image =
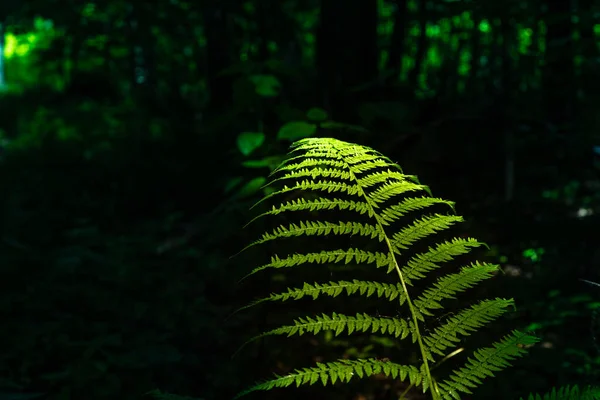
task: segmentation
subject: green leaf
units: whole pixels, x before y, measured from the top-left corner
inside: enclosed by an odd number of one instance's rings
[[[281,85],[279,81],[275,76],[271,75],[262,75],[253,75],[249,77],[250,81],[255,85],[255,89],[257,94],[264,97],[275,97],[279,95]]]
[[[242,165],[247,168],[270,168],[268,169],[273,170],[285,159],[285,155],[277,155],[263,158],[258,160],[249,160],[242,162]]]
[[[249,160],[242,162],[242,166],[249,168],[265,168],[269,166],[269,161],[265,158],[258,160]]]
[[[230,192],[242,182],[243,178],[241,177],[236,177],[229,179],[226,184],[224,190],[225,193],[229,193]]]
[[[320,108],[311,108],[307,113],[307,117],[309,120],[317,122],[326,120],[328,117],[328,113],[324,110]]]
[[[276,137],[280,140],[289,140],[294,141],[303,138],[309,137],[315,134],[317,127],[317,125],[302,121],[293,121],[287,123],[281,127]]]
[[[247,183],[237,192],[236,197],[239,198],[248,197],[254,194],[260,190],[267,180],[265,177],[256,177]]]
[[[265,138],[265,134],[261,132],[244,132],[237,136],[237,144],[238,148],[243,155],[246,156],[250,155],[253,151],[260,147],[264,142]]]

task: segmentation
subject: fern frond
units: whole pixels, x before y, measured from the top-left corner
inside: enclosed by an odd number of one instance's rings
[[[337,210],[343,210],[354,211],[361,215],[366,214],[371,218],[373,215],[373,211],[367,203],[359,201],[336,199],[338,198],[330,199],[322,198],[318,200],[307,200],[302,198],[289,201],[277,207],[273,206],[272,210],[260,214],[251,220],[246,226],[258,219],[270,215],[276,215],[288,212],[295,211]]]
[[[351,263],[364,264],[374,264],[377,268],[384,267],[389,267],[393,260],[390,255],[380,252],[374,252],[351,248],[346,250],[341,249],[301,254],[293,254],[281,259],[278,255],[272,256],[270,262],[254,269],[247,275],[243,279],[262,270],[272,268],[288,268],[300,266],[306,264],[321,264],[342,263],[346,265]],[[388,272],[392,269],[388,268]]]
[[[392,236],[392,245],[395,251],[399,254],[401,254],[401,250],[405,250],[417,241],[422,239],[437,232],[445,230],[458,222],[463,222],[463,218],[459,216],[435,214],[431,216],[425,216],[420,219],[418,219],[413,223]]]
[[[433,315],[427,310],[443,308],[439,301],[446,299],[454,299],[457,293],[461,292],[473,287],[482,281],[490,278],[498,269],[497,265],[487,264],[481,264],[476,262],[470,266],[462,268],[460,272],[446,275],[440,278],[433,284],[431,288],[426,289],[421,296],[414,301],[415,306],[420,313],[427,315]]]
[[[429,335],[423,339],[430,351],[438,354],[444,356],[447,349],[455,346],[457,342],[460,342],[458,335],[467,336],[504,314],[508,308],[514,306],[514,301],[511,299],[497,299],[493,300],[485,300],[476,305],[461,311],[456,315],[448,319],[444,324],[437,328]]]
[[[355,332],[365,332],[387,334],[403,339],[412,334],[413,343],[417,341],[414,325],[410,322],[401,319],[384,317],[373,317],[364,313],[357,313],[356,316],[349,316],[333,312],[331,316],[324,314],[314,317],[304,317],[294,320],[294,325],[286,325],[260,334],[248,340],[242,347],[256,340],[267,336],[276,335],[286,335],[289,337],[295,335],[301,336],[305,333],[310,333],[317,334],[322,331],[334,331],[335,337],[345,332],[349,335]]]
[[[382,225],[387,226],[396,221],[400,218],[412,212],[424,209],[437,204],[444,204],[450,206],[453,210],[454,206],[454,202],[447,201],[439,198],[427,197],[414,197],[403,200],[401,203],[386,208],[380,212]]]
[[[448,379],[438,384],[442,395],[442,399],[460,399],[457,392],[472,394],[471,390],[481,384],[484,379],[489,377],[493,377],[495,373],[509,366],[510,362],[521,356],[526,352],[525,347],[536,343],[540,340],[528,334],[517,331],[513,331],[512,333],[490,347],[478,349],[474,352],[474,356],[468,359],[465,366],[452,373]]]
[[[428,187],[420,183],[415,176],[404,174],[401,168],[373,149],[329,138],[307,138],[293,144],[288,158],[272,172],[269,185],[278,185],[254,206],[270,201],[275,203],[252,220],[277,216],[278,223],[244,249],[284,239],[302,238],[308,246],[284,255],[280,250],[270,256],[270,261],[251,270],[246,278],[264,270],[276,269],[285,273],[288,269],[324,265],[328,267],[352,265],[370,266],[397,279],[393,284],[380,279],[366,280],[347,280],[307,283],[258,299],[241,309],[267,302],[297,300],[308,297],[315,301],[324,296],[336,298],[341,295],[370,297],[376,294],[378,298],[404,308],[410,319],[372,316],[364,312],[348,315],[336,312],[297,317],[292,323],[256,335],[245,343],[269,336],[279,335],[292,336],[332,331],[337,335],[369,332],[392,336],[395,340],[412,342],[420,354],[418,365],[402,365],[373,360],[340,360],[303,369],[254,386],[240,395],[253,391],[305,384],[311,385],[320,379],[323,384],[348,381],[353,376],[369,376],[373,370],[404,379],[408,376],[411,384],[431,393],[434,399],[449,398],[459,399],[459,392],[468,393],[487,377],[509,365],[509,361],[524,354],[523,346],[535,342],[534,338],[517,332],[491,347],[476,350],[465,366],[440,383],[432,374],[430,365],[439,357],[447,358],[457,352],[461,341],[506,313],[514,305],[511,299],[484,300],[453,314],[441,322],[435,313],[445,308],[445,303],[493,276],[499,268],[489,263],[473,262],[452,272],[446,271],[447,264],[485,244],[472,238],[446,238],[449,230],[464,220],[454,213],[454,202],[432,196]],[[362,239],[357,243],[374,243],[367,248],[347,244],[357,238]],[[323,238],[328,238],[329,248],[315,251]],[[428,251],[413,251],[413,247],[424,245]],[[432,328],[429,321],[435,322],[436,327]]]
[[[419,279],[425,278],[427,273],[439,268],[441,264],[453,260],[455,257],[469,253],[474,248],[486,245],[472,238],[455,238],[450,241],[445,241],[437,245],[433,248],[429,248],[428,252],[424,253],[420,253],[412,257],[402,271],[407,281],[415,281]]]
[[[249,246],[253,246],[277,239],[304,236],[350,235],[358,235],[372,238],[376,238],[381,242],[385,239],[385,234],[378,225],[374,225],[351,221],[346,222],[312,221],[301,221],[299,224],[292,223],[287,226],[281,225],[272,232],[263,234],[262,238],[256,241]]]
[[[580,390],[576,384],[575,386],[567,386],[558,388],[553,388],[552,391],[547,393],[542,396],[538,394],[530,394],[527,398],[527,400],[600,400],[600,387],[593,387],[589,386]],[[522,397],[520,400],[524,400]]]
[[[319,382],[324,386],[328,384],[334,384],[338,381],[348,383],[353,377],[363,378],[379,374],[383,374],[392,378],[404,381],[407,379],[412,385],[420,385],[423,379],[422,373],[415,367],[410,365],[402,365],[388,361],[384,361],[376,359],[360,359],[354,360],[340,359],[334,362],[320,363],[317,362],[315,367],[297,369],[290,373],[282,376],[275,374],[275,379],[268,380],[247,389],[237,395],[234,399],[239,398],[251,392],[259,390],[270,390],[274,388],[280,388],[292,386],[308,385],[312,385]]]
[[[359,189],[355,186],[342,182],[328,181],[317,181],[319,182],[305,180],[297,182],[294,186],[289,187],[285,186],[279,190],[274,191],[263,198],[254,205],[253,208],[265,201],[275,196],[281,195],[286,193],[300,190],[301,191],[313,191],[329,193],[340,193],[352,196],[359,193]]]
[[[358,182],[363,188],[368,189],[374,186],[392,181],[401,182],[407,181],[419,185],[418,179],[414,176],[406,175],[400,172],[388,169],[384,171],[377,171],[365,176],[357,177]],[[422,191],[423,190],[427,191],[428,187],[422,187]]]
[[[310,168],[318,166],[327,166],[337,168],[344,168],[347,164],[342,160],[338,159],[328,158],[326,153],[323,153],[316,156],[324,157],[322,159],[314,158],[308,158],[300,156],[293,158],[288,159],[283,165],[273,171],[271,175],[284,171],[306,168]],[[291,163],[297,159],[302,159],[304,160],[297,164]],[[311,157],[316,157],[313,154]]]
[[[427,187],[424,185],[418,184],[408,181],[402,181],[388,180],[370,195],[370,202],[372,202],[374,207],[376,207],[380,204],[384,203],[394,197],[408,193],[418,191],[426,191]]]
[[[273,180],[272,180],[271,184],[284,180],[289,179],[309,178],[316,179],[317,177],[334,178],[349,181],[353,180],[353,175],[347,171],[331,168],[327,168],[319,169],[303,167],[299,169],[294,168],[289,170],[289,172],[282,176]]]
[[[267,297],[259,299],[237,310],[236,313],[247,308],[252,307],[267,301],[276,301],[299,300],[305,297],[311,297],[314,301],[321,295],[327,295],[331,297],[336,297],[344,293],[349,296],[355,293],[368,298],[374,294],[379,298],[384,298],[391,301],[397,298],[399,302],[399,306],[403,305],[406,297],[400,284],[393,284],[371,281],[360,281],[355,279],[352,281],[346,281],[330,282],[322,284],[316,283],[312,284],[304,283],[302,288],[288,288],[288,291],[284,293],[273,293]]]

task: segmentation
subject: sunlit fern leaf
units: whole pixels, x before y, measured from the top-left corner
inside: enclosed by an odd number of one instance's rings
[[[491,277],[496,270],[496,266],[489,264],[481,264],[477,262],[469,266],[461,268],[459,272],[448,274],[437,279],[430,288],[426,289],[414,302],[417,311],[427,315],[431,315],[430,310],[444,308],[439,302],[445,299],[451,299],[455,298],[457,293],[462,292],[473,287],[482,281]],[[503,307],[506,308],[507,304]]]
[[[430,351],[445,357],[445,352],[449,347],[453,347],[461,340],[458,335],[467,336],[504,314],[506,308],[513,305],[512,299],[496,299],[494,300],[485,300],[469,308],[463,310],[457,314],[449,318],[444,324],[437,328],[430,334],[424,338],[424,341]]]
[[[530,394],[527,398],[527,400],[600,400],[600,387],[586,387],[581,389],[577,386],[564,386],[566,387],[554,388],[550,392],[543,395],[535,394]],[[524,400],[524,398],[519,399]]]
[[[383,297],[390,301],[397,298],[399,302],[399,306],[403,305],[406,298],[402,289],[401,284],[390,284],[381,282],[369,281],[360,281],[355,279],[352,281],[345,281],[329,282],[321,284],[317,283],[312,284],[304,283],[301,288],[288,288],[287,292],[281,293],[273,293],[269,296],[255,301],[237,310],[238,311],[254,306],[267,301],[276,301],[299,300],[305,297],[311,297],[315,300],[321,295],[327,295],[332,297],[336,297],[342,294],[351,295],[357,293],[363,296],[368,297],[375,295],[380,298]]]
[[[480,247],[484,244],[472,238],[455,238],[450,241],[445,241],[436,245],[434,248],[430,247],[426,253],[420,253],[412,257],[406,264],[402,271],[404,277],[407,281],[425,278],[426,274],[431,271],[439,268],[441,264],[452,260],[456,257],[470,252],[472,248]]]
[[[361,359],[353,360],[341,359],[334,362],[322,363],[316,363],[316,367],[297,369],[292,372],[282,376],[275,374],[275,378],[255,385],[238,394],[235,399],[239,398],[251,392],[259,390],[267,390],[292,386],[309,385],[320,383],[324,386],[330,383],[334,385],[337,381],[348,383],[353,377],[364,378],[378,374],[383,374],[403,381],[408,380],[412,385],[417,385],[421,384],[423,379],[422,372],[414,366],[405,366],[388,361],[384,361],[376,359]]]
[[[539,340],[527,334],[517,331],[513,331],[512,333],[490,347],[482,348],[475,351],[473,357],[469,358],[463,367],[455,371],[451,374],[449,379],[439,383],[440,390],[443,399],[458,399],[457,392],[471,393],[470,389],[476,387],[481,384],[484,379],[488,377],[493,377],[495,373],[509,366],[511,361],[523,355],[526,351],[524,347],[535,343]]]
[[[247,343],[266,336],[273,335],[302,335],[305,333],[311,333],[316,334],[320,332],[329,330],[334,331],[335,336],[345,333],[349,335],[355,332],[365,332],[387,334],[403,339],[412,334],[413,342],[417,342],[413,323],[400,319],[395,319],[384,317],[373,317],[365,313],[357,313],[356,316],[348,316],[333,312],[331,316],[324,314],[320,316],[299,318],[294,321],[294,325],[287,325],[261,334],[250,339]]]
[[[467,393],[524,353],[524,347],[538,340],[528,335],[516,332],[490,347],[476,350],[463,367],[456,370],[445,380],[432,374],[432,366],[461,350],[459,346],[465,338],[497,319],[513,307],[512,299],[486,299],[441,319],[436,313],[446,311],[445,302],[455,299],[496,273],[498,266],[476,261],[448,272],[449,263],[484,244],[472,238],[449,237],[450,229],[464,220],[454,214],[454,202],[433,197],[427,186],[421,184],[416,177],[404,174],[399,166],[373,149],[329,138],[309,138],[293,143],[289,157],[271,175],[272,192],[256,204],[263,204],[273,201],[268,210],[253,219],[273,217],[278,223],[245,249],[284,239],[303,238],[304,244],[293,253],[278,247],[268,263],[255,267],[246,277],[272,268],[284,273],[293,268],[359,265],[373,268],[373,275],[392,274],[398,282],[391,283],[380,280],[343,280],[307,283],[256,300],[241,309],[267,302],[346,296],[376,297],[404,310],[408,318],[372,316],[364,312],[347,315],[335,312],[297,317],[291,323],[259,334],[247,342],[274,335],[295,336],[331,331],[336,335],[351,335],[368,332],[391,336],[397,340],[415,344],[421,356],[417,365],[404,365],[376,360],[339,360],[299,370],[256,385],[243,393],[304,384],[346,382],[353,377],[366,377],[380,371],[431,393],[433,399],[460,398],[459,393]],[[351,238],[355,246],[324,248],[326,236],[328,247]],[[432,321],[438,326],[432,330],[426,329]],[[305,246],[310,239],[315,242],[313,247]]]

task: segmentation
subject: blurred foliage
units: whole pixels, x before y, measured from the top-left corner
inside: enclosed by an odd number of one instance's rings
[[[512,399],[550,391],[554,385],[587,385],[599,382],[600,359],[591,330],[600,292],[578,279],[600,282],[600,236],[599,67],[600,5],[594,1],[535,0],[494,2],[405,0],[335,1],[296,0],[224,1],[92,2],[34,1],[0,3],[0,177],[0,298],[0,400],[33,398],[53,400],[140,399],[154,390],[210,400],[227,398],[274,368],[283,373],[291,367],[344,354],[356,358],[398,352],[397,343],[374,334],[357,343],[325,335],[316,343],[298,342],[298,348],[282,348],[272,340],[230,357],[250,334],[276,322],[281,309],[250,311],[226,318],[236,307],[277,283],[280,276],[236,284],[257,262],[258,258],[228,258],[254,237],[255,228],[242,229],[249,207],[259,198],[267,175],[281,160],[292,140],[308,136],[330,136],[375,147],[434,188],[434,195],[457,200],[459,213],[468,217],[468,232],[492,245],[487,255],[505,270],[486,295],[516,297],[518,307],[510,326],[533,327],[543,340],[519,366],[499,375],[495,384],[478,390],[476,398]],[[329,399],[391,399],[404,388],[395,381],[377,380],[327,393]],[[263,398],[316,398],[312,391],[270,393]]]

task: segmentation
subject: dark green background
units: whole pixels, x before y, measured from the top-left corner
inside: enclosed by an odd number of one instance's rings
[[[465,1],[371,0],[301,0],[101,1],[35,0],[0,4],[3,44],[0,114],[0,400],[63,400],[138,399],[155,389],[206,400],[225,400],[257,379],[311,363],[318,357],[331,360],[344,354],[393,356],[394,348],[374,337],[360,344],[318,336],[309,358],[305,340],[272,338],[231,358],[238,345],[287,309],[253,309],[226,320],[231,310],[265,293],[265,281],[236,282],[260,262],[253,254],[228,259],[261,232],[255,228],[241,229],[252,214],[247,209],[262,195],[260,187],[291,141],[308,135],[329,136],[374,147],[431,187],[434,194],[457,202],[457,212],[466,217],[465,232],[491,244],[486,258],[500,264],[506,273],[487,285],[484,295],[515,297],[519,310],[503,321],[496,331],[531,328],[543,339],[527,357],[482,386],[473,399],[513,399],[564,384],[591,384],[600,382],[600,357],[592,336],[592,315],[600,306],[600,289],[578,280],[600,281],[600,116],[600,0]],[[392,399],[402,384],[370,379],[335,388],[287,389],[258,394],[255,398]],[[497,339],[491,330],[482,339],[484,343]]]

